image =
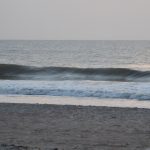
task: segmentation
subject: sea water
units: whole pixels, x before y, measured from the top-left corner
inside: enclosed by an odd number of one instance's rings
[[[150,41],[0,41],[0,96],[1,102],[12,102],[12,97],[17,100],[19,96],[20,102],[29,103],[28,100],[33,101],[38,98],[37,102],[42,103],[46,97],[48,100],[44,103],[54,103],[59,99],[64,99],[58,104],[70,104],[69,101],[76,100],[76,104],[82,105],[81,101],[85,100],[83,104],[94,105],[93,102],[96,101],[96,106],[98,101],[100,106],[106,102],[112,104],[112,102],[120,107],[121,105],[126,106],[126,104],[134,106],[143,107],[143,102],[148,107],[150,107],[150,59]]]

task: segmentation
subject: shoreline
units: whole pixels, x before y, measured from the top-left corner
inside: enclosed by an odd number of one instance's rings
[[[81,106],[61,105],[39,104],[22,104],[4,103],[0,103],[0,150],[10,150],[8,149],[17,150],[82,150],[144,150],[148,150],[150,147],[150,109],[138,108],[121,108],[113,107],[91,106]]]
[[[97,106],[104,107],[102,106],[110,107],[127,108],[143,108],[150,109],[150,102],[149,100],[145,101],[125,99],[102,99],[86,97],[77,97],[55,96],[40,96],[22,95],[0,95],[0,103],[11,103],[28,104],[42,104],[59,105],[66,105],[83,106]]]

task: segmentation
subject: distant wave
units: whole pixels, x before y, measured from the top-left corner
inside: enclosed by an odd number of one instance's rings
[[[85,68],[65,67],[41,67],[25,66],[9,64],[0,64],[0,79],[3,80],[51,80],[86,80],[105,81],[113,81],[132,82],[137,82],[135,81],[144,82],[150,82],[150,71],[144,71],[134,70],[126,68]]]

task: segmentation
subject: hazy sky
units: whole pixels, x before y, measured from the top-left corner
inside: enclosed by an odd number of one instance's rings
[[[46,39],[53,40],[58,39],[69,40],[74,39],[105,40],[126,39],[130,40],[135,39],[150,40],[150,0],[0,0],[0,39]]]

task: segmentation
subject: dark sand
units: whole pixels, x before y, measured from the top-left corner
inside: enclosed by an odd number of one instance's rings
[[[128,108],[118,108],[96,107],[67,106],[43,105],[14,104],[0,104],[0,150],[148,150],[150,147],[150,110],[146,109]]]

